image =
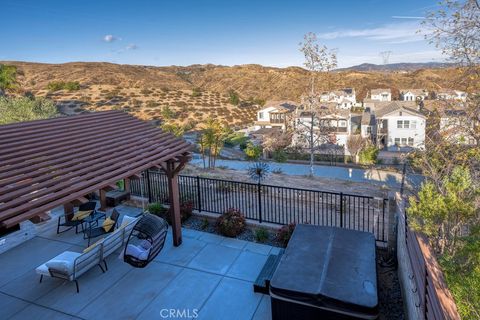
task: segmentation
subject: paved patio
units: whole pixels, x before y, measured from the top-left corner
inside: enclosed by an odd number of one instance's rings
[[[45,278],[41,284],[34,268],[66,250],[81,252],[87,245],[81,234],[76,235],[73,229],[57,236],[54,222],[49,227],[39,235],[17,247],[0,255],[0,307],[2,319],[182,319],[192,318],[198,314],[198,319],[270,319],[270,301],[268,296],[254,293],[252,285],[267,258],[269,253],[277,253],[279,249],[264,245],[220,236],[183,228],[183,244],[178,248],[173,247],[170,232],[163,251],[145,269],[136,269],[123,262],[119,257],[120,253],[108,256],[108,271],[103,274],[99,268],[93,268],[79,279],[80,293],[76,293],[74,282],[64,282],[58,279]],[[133,208],[120,206],[120,212],[131,215]],[[169,315],[170,309],[179,310],[175,317]]]

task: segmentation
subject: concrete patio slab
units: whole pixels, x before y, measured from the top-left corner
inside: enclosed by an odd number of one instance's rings
[[[7,319],[18,313],[29,305],[30,304],[26,302],[17,298],[1,293],[0,294],[0,306],[1,314],[2,318]]]
[[[43,282],[38,287],[51,283],[55,283],[60,284],[53,290],[36,301],[36,303],[70,314],[77,314],[88,305],[97,298],[101,297],[103,293],[121,280],[132,268],[118,259],[118,255],[114,253],[106,259],[109,269],[106,273],[102,273],[98,267],[92,268],[79,279],[79,284],[80,292],[77,294],[74,282],[63,282],[58,279],[44,278]],[[38,285],[32,283],[32,287]]]
[[[183,237],[185,237],[197,239],[205,233],[203,232],[192,229],[182,228],[182,233]]]
[[[147,268],[139,269],[132,268],[123,278],[102,294],[101,299],[97,299],[85,307],[79,314],[81,318],[96,319],[133,319],[179,274],[181,268],[166,264],[153,261]]]
[[[225,239],[222,236],[211,233],[203,233],[197,238],[200,240],[209,243],[215,244],[219,244]]]
[[[180,266],[186,266],[207,244],[204,242],[196,239],[185,237],[183,240],[182,245],[178,247],[175,247],[167,243],[164,248],[160,253],[155,259],[157,261],[164,262]]]
[[[222,242],[221,241],[221,245],[229,247],[238,249],[242,249],[246,246],[248,242],[243,240],[232,238],[224,238]]]
[[[244,320],[252,318],[260,302],[262,295],[253,292],[251,283],[245,281],[224,277],[212,295],[200,310],[198,319],[204,319],[208,320],[215,319]]]
[[[216,244],[207,244],[199,253],[188,265],[189,268],[191,268],[208,272],[224,275],[228,270],[238,256],[241,252],[241,250],[236,249],[223,246]]]
[[[254,282],[261,270],[267,259],[266,255],[245,251],[243,251],[235,261],[228,271],[226,276],[236,278],[247,281]]]
[[[72,246],[71,244],[58,241],[53,241],[36,237],[0,255],[0,264],[2,272],[0,272],[0,288],[10,281],[19,277],[29,271],[33,269],[64,251],[68,250]]]
[[[173,309],[182,311],[191,315],[199,310],[217,286],[222,278],[221,276],[188,269],[184,269],[148,306],[140,315],[136,320],[146,320],[159,318],[170,310]]]
[[[83,234],[81,231],[81,227],[79,227],[79,232],[77,235],[75,232],[75,228],[58,234],[56,233],[57,229],[56,224],[53,224],[37,235],[41,237],[53,240],[67,242],[65,243],[70,243],[73,245],[79,245],[83,247],[83,248],[87,247],[87,240],[83,238]]]
[[[253,320],[271,320],[271,305],[270,296],[264,294],[259,305],[252,319]]]
[[[18,313],[14,316],[8,320],[23,320],[27,319],[44,320],[69,320],[80,319],[80,318],[70,315],[65,314],[54,310],[34,305],[30,305]]]
[[[273,247],[263,244],[251,242],[248,242],[248,243],[245,248],[245,251],[248,251],[265,255],[268,255],[270,252],[272,248]]]

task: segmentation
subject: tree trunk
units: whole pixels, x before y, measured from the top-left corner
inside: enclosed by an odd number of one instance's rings
[[[315,148],[314,143],[314,119],[313,110],[312,113],[311,123],[310,132],[310,176],[313,177],[314,175],[314,152]]]

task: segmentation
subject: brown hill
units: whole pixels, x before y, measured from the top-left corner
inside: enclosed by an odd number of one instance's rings
[[[242,100],[255,99],[268,100],[273,99],[277,100],[282,99],[298,101],[301,95],[307,91],[310,77],[309,72],[299,67],[279,68],[250,65],[231,66],[201,65],[160,67],[87,62],[77,62],[61,64],[47,64],[23,62],[4,62],[18,67],[19,73],[18,79],[23,90],[27,90],[39,95],[48,95],[64,106],[71,106],[73,110],[89,109],[126,108],[145,118],[161,118],[160,109],[165,106],[172,107],[177,114],[182,113],[184,117],[176,122],[193,121],[201,121],[209,116],[220,117],[230,124],[242,125],[253,121],[256,107],[240,107],[230,104],[227,93],[230,89],[236,91]],[[360,71],[339,71],[317,77],[318,90],[326,90],[343,87],[354,87],[357,92],[357,100],[363,99],[369,90],[375,88],[391,88],[395,98],[400,88],[423,88],[434,90],[443,87],[463,89],[459,70],[452,68],[441,68],[394,72]],[[52,93],[46,90],[48,84],[53,81],[79,81],[82,89],[72,92],[62,90]],[[203,93],[198,96],[192,95],[193,88],[200,88]]]

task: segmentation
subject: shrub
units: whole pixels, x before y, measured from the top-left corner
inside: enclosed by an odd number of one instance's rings
[[[47,88],[50,91],[66,90],[71,91],[79,90],[80,88],[80,83],[77,81],[66,82],[62,81],[53,81],[48,83]]]
[[[247,146],[244,151],[248,159],[255,160],[259,159],[262,153],[262,149],[261,146],[257,145],[255,145],[251,142],[249,142],[248,141]]]
[[[283,163],[287,161],[288,158],[286,152],[282,150],[275,150],[273,153],[273,159],[277,162]]]
[[[245,229],[246,225],[246,220],[242,213],[239,210],[231,208],[229,209],[217,219],[216,224],[217,231],[221,234],[228,237],[235,237],[242,233]]]
[[[361,164],[372,164],[376,163],[377,158],[379,150],[374,145],[370,145],[361,150],[359,154],[359,160]]]
[[[202,95],[202,91],[201,88],[195,87],[197,88],[193,88],[191,96],[194,97],[200,97]]]
[[[0,125],[17,122],[45,119],[53,117],[57,114],[57,109],[54,103],[50,100],[43,98],[36,98],[32,99],[27,97],[12,98],[6,97],[0,97]]]
[[[238,94],[233,90],[229,90],[228,94],[229,96],[229,101],[227,101],[233,105],[238,105],[240,103],[240,99]]]
[[[267,229],[263,227],[261,227],[257,229],[256,228],[255,233],[254,231],[256,241],[259,242],[263,243],[267,241],[269,237],[269,233]]]
[[[201,226],[200,225],[201,230],[205,230],[208,229],[208,228],[210,224],[209,225],[209,220],[206,218],[205,217],[202,221]]]
[[[152,203],[148,205],[147,209],[149,212],[150,213],[159,216],[163,218],[165,215],[165,213],[167,210],[162,204],[158,203]]]
[[[278,232],[276,236],[277,241],[283,246],[286,247],[293,233],[296,226],[296,224],[294,223],[290,223],[290,224],[282,226],[280,230]]]

